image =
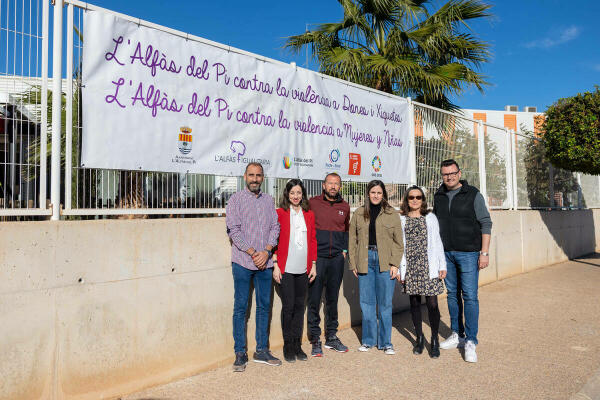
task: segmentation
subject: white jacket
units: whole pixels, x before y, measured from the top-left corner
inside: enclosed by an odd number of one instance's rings
[[[439,271],[447,270],[443,244],[439,232],[439,224],[436,216],[431,212],[425,215],[427,231],[427,251],[429,270],[429,277],[432,279],[439,277]],[[400,267],[401,275],[401,280],[405,279],[407,263],[406,258],[406,234],[405,230],[406,216],[401,215],[400,217],[402,223],[404,243],[404,252]]]

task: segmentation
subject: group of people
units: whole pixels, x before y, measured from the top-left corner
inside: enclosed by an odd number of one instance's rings
[[[410,309],[416,335],[413,354],[422,354],[426,345],[422,328],[421,301],[425,297],[431,331],[430,356],[437,359],[441,350],[465,346],[465,361],[476,362],[479,305],[477,295],[479,270],[488,266],[491,219],[482,196],[476,188],[462,180],[459,165],[452,159],[441,163],[442,184],[435,194],[433,212],[429,211],[424,191],[418,186],[408,187],[402,200],[400,214],[389,204],[386,188],[381,180],[372,180],[367,186],[364,205],[355,210],[351,217],[349,204],[340,196],[341,176],[331,172],[324,178],[322,194],[309,199],[302,181],[294,178],[288,181],[277,209],[271,196],[261,191],[264,173],[261,163],[248,163],[244,176],[246,187],[231,197],[226,210],[227,232],[232,245],[232,271],[234,282],[233,332],[235,357],[233,369],[238,372],[244,371],[248,361],[246,341],[246,319],[251,283],[254,287],[256,300],[256,349],[252,361],[274,365],[283,364],[268,349],[268,331],[272,281],[278,285],[281,302],[281,324],[284,342],[283,355],[287,362],[309,359],[302,349],[304,314],[307,308],[307,332],[313,358],[323,356],[323,347],[344,353],[349,349],[337,338],[338,320],[338,298],[346,264],[358,279],[360,308],[362,312],[362,339],[358,351],[365,352],[376,347],[389,355],[396,354],[391,342],[392,322],[392,301],[397,281],[410,299]],[[445,282],[452,334],[440,344],[438,337],[440,319],[437,298],[444,290]],[[324,318],[325,342],[321,341],[320,306],[324,290],[325,294]]]

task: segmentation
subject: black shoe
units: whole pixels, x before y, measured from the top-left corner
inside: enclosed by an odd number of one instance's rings
[[[440,354],[440,347],[438,335],[436,335],[431,337],[431,350],[430,357],[436,359],[434,358],[439,358]]]
[[[287,363],[288,362],[292,363],[296,361],[295,346],[295,342],[293,341],[287,340],[289,341],[284,341],[283,351],[284,359]]]
[[[264,350],[259,352],[255,352],[253,356],[253,361],[259,363],[264,363],[268,365],[275,366],[279,366],[282,364],[281,360],[280,360],[276,358],[271,354],[269,350]]]
[[[293,343],[295,352],[296,359],[302,361],[306,361],[307,359],[307,355],[302,349],[301,345],[302,343],[300,338],[296,338]]]
[[[424,349],[424,335],[422,334],[420,335],[418,335],[416,339],[416,342],[413,348],[413,354],[418,355],[422,354],[422,353]]]
[[[323,355],[321,340],[317,339],[311,342],[312,346],[311,356],[316,357],[322,357]]]
[[[348,347],[342,344],[340,340],[337,336],[333,335],[326,340],[324,347],[326,348],[335,350],[335,351],[343,353],[348,352]]]
[[[236,372],[243,372],[245,369],[248,362],[248,357],[246,352],[238,352],[240,353],[236,353],[236,357],[235,361],[233,365],[233,371]]]

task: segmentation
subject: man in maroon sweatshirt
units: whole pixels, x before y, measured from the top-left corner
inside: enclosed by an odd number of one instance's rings
[[[347,352],[348,348],[343,344],[336,335],[338,326],[338,298],[344,272],[344,267],[348,244],[348,235],[350,215],[350,208],[348,203],[344,201],[339,193],[341,186],[341,177],[335,173],[331,173],[326,176],[322,185],[324,193],[309,200],[311,209],[315,216],[317,247],[317,261],[316,265],[317,275],[315,280],[309,285],[308,294],[307,326],[308,336],[312,344],[312,356],[319,357],[323,355],[320,337],[321,333],[320,324],[320,306],[323,289],[325,289],[325,305],[324,309],[325,329],[325,347],[340,352]]]

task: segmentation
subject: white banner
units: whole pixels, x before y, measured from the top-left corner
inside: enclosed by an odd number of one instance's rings
[[[316,73],[290,65],[233,52],[223,48],[190,40],[131,22],[103,12],[87,11],[84,18],[83,81],[82,107],[83,111],[82,167],[95,168],[200,173],[222,175],[243,175],[245,164],[251,161],[262,162],[267,176],[287,178],[322,179],[327,172],[338,172],[344,180],[366,181],[377,178],[390,183],[409,183],[409,137],[408,104],[405,99],[376,93],[321,76]]]

